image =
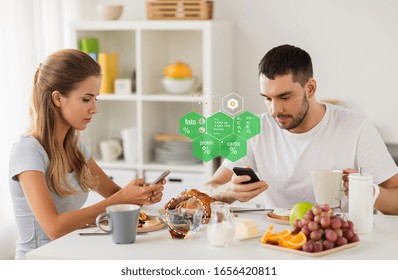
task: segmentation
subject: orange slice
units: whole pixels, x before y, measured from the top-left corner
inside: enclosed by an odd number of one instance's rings
[[[304,244],[306,243],[307,239],[304,233],[303,232],[299,232],[299,233],[290,237],[288,235],[288,238],[281,238],[279,244],[281,246],[292,249],[301,249]]]
[[[293,235],[292,234],[290,229],[286,229],[282,231],[277,233],[270,234],[267,241],[272,242],[278,243],[280,239]]]
[[[267,230],[264,234],[260,240],[261,243],[266,244],[269,236],[271,235],[273,229],[273,225],[270,225]]]

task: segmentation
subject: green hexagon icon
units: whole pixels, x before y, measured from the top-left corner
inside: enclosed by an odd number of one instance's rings
[[[238,136],[239,135],[233,134],[223,139],[220,144],[220,152],[222,156],[233,162],[237,161],[238,159],[242,158],[247,155],[247,140]]]
[[[219,140],[211,136],[211,135],[206,134],[196,138],[193,142],[193,154],[195,157],[200,159],[205,162],[209,161],[220,155],[220,144]]]
[[[207,119],[207,133],[220,140],[228,136],[233,133],[233,119],[229,116],[222,112],[216,112],[218,113],[214,114]]]
[[[206,131],[206,118],[199,114],[195,112],[190,112],[180,118],[180,134],[181,134],[193,140],[204,134]]]
[[[234,134],[235,134],[247,140],[248,139],[260,133],[260,118],[257,116],[247,111],[239,115],[234,118]]]

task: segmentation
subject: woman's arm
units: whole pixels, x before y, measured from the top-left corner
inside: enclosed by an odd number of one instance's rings
[[[152,204],[161,201],[164,182],[156,185],[148,186],[143,186],[145,182],[141,179],[137,179],[132,181],[122,189],[108,178],[104,172],[92,161],[88,165],[95,168],[91,169],[98,174],[100,182],[99,193],[107,198],[91,206],[84,208],[63,213],[58,213],[54,203],[43,172],[37,171],[25,171],[18,175],[19,180],[30,208],[44,231],[50,239],[55,239],[75,230],[83,227],[94,222],[96,218],[100,213],[105,212],[105,208],[110,205],[124,203],[129,203],[141,205],[146,204]]]

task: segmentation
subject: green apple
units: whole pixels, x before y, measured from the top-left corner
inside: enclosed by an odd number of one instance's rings
[[[313,206],[313,204],[308,202],[298,202],[300,203],[296,203],[291,210],[289,221],[292,227],[293,225],[294,227],[294,221],[297,219],[302,219],[308,211],[309,210],[311,210]]]

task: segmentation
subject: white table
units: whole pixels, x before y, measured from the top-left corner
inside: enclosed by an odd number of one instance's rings
[[[208,242],[205,229],[186,240],[173,240],[166,229],[138,235],[135,244],[119,245],[113,244],[110,236],[80,236],[77,232],[99,231],[95,228],[78,230],[30,252],[26,255],[26,259],[77,259],[106,260],[110,259],[127,260],[133,259],[144,260],[178,259],[199,260],[213,259],[218,260],[237,260],[270,259],[274,260],[297,259],[314,259],[314,258],[261,247],[257,238],[241,241],[235,240],[232,246],[224,248],[214,247]],[[337,259],[344,260],[383,259],[398,260],[398,216],[374,215],[374,229],[372,233],[359,235],[360,243],[355,247],[317,258],[331,260]],[[266,217],[265,212],[253,212],[249,213],[240,213],[238,217],[256,219],[262,234],[271,223]],[[274,233],[291,226],[274,224]]]

